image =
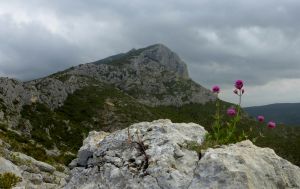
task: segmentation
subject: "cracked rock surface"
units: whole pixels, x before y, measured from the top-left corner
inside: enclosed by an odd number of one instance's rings
[[[192,180],[194,170],[198,160],[198,156],[196,152],[190,151],[181,146],[187,141],[196,141],[201,143],[206,132],[203,127],[193,123],[173,123],[169,120],[159,120],[151,122],[145,122],[134,124],[129,127],[129,131],[131,136],[131,143],[128,143],[128,130],[126,129],[114,132],[98,142],[98,148],[94,149],[92,157],[86,160],[86,167],[75,167],[71,172],[71,178],[66,188],[137,188],[135,189],[150,188],[156,189],[165,188],[185,188]],[[138,134],[140,139],[144,144],[146,149],[146,153],[149,158],[148,163],[135,141],[138,141]],[[82,159],[78,165],[83,164]],[[96,136],[93,132],[91,136]]]
[[[152,122],[143,122],[131,125],[129,128],[130,137],[128,140],[128,130],[125,129],[109,134],[91,132],[80,151],[77,159],[72,162],[72,166],[71,175],[65,188],[70,189],[80,188],[89,189],[96,188],[105,189],[109,188],[114,189],[124,188],[129,189],[170,189],[233,188],[300,188],[300,168],[281,158],[274,153],[274,151],[268,148],[258,148],[249,141],[245,141],[235,144],[214,149],[209,149],[203,154],[200,160],[198,154],[185,148],[186,142],[192,141],[202,144],[205,134],[207,133],[203,127],[194,123],[173,123],[169,120],[157,120]]]

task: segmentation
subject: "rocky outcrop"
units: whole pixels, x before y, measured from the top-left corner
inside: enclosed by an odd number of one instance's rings
[[[0,162],[0,174],[7,173],[12,173],[20,178],[21,178],[21,182],[17,183],[15,189],[55,189],[63,187],[66,183],[66,179],[68,176],[68,169],[61,167],[61,169],[66,169],[63,171],[57,171],[56,168],[44,162],[38,161],[31,157],[21,153],[17,152],[12,152],[6,149],[1,148],[1,153]]]
[[[24,105],[30,105],[34,103],[40,103],[45,105],[52,110],[59,107],[63,105],[69,94],[71,94],[77,90],[89,85],[91,82],[91,78],[87,77],[75,76],[68,75],[65,78],[63,74],[58,76],[53,76],[31,81],[27,82],[22,82],[14,79],[6,78],[0,78],[0,123],[3,123],[13,128],[17,126],[21,117],[20,113]],[[101,86],[100,81],[97,85]],[[30,122],[29,125],[30,128]]]
[[[37,102],[42,103],[48,106],[52,110],[59,107],[63,105],[65,100],[67,99],[68,95],[73,93],[77,90],[89,85],[91,80],[91,78],[87,77],[75,76],[69,75],[59,74],[57,75],[52,75],[52,76],[24,83],[24,84],[27,88],[31,88],[31,96],[30,103],[35,103]],[[101,85],[100,82],[99,85]]]
[[[77,162],[82,162],[72,169],[70,180],[65,188],[69,189],[82,188],[88,189],[97,188],[107,188],[116,189],[121,188],[144,189],[148,188],[157,189],[179,189],[226,188],[230,189],[239,188],[300,188],[300,168],[281,158],[274,153],[274,151],[268,148],[258,148],[249,141],[244,141],[239,143],[208,150],[202,154],[201,160],[197,153],[186,148],[186,144],[190,142],[201,144],[206,133],[202,126],[192,123],[173,123],[169,120],[158,120],[151,122],[144,122],[132,125],[127,129],[117,131],[103,138],[103,133],[92,132],[86,141],[82,149],[89,151],[90,156],[82,156],[79,152]]]
[[[292,164],[286,160],[276,155],[273,149],[267,148],[260,148],[252,144],[252,141],[247,140],[239,143],[214,149],[208,149],[199,162],[194,172],[194,177],[189,188],[232,188],[230,189],[239,188],[262,188],[266,189],[281,188],[300,188],[300,168]]]
[[[74,159],[70,164],[70,167],[73,168],[77,166],[83,166],[81,167],[87,166],[88,159],[93,157],[93,154],[95,150],[97,150],[99,143],[99,141],[103,140],[109,133],[101,131],[100,132],[92,131],[88,134],[90,135],[83,141],[83,146],[79,149],[78,154],[78,158]]]
[[[19,113],[22,107],[26,102],[27,96],[28,96],[25,88],[24,87],[22,82],[14,79],[4,78],[0,78],[0,115],[1,113],[0,119],[0,123],[5,123],[8,125],[16,126],[19,118],[20,117]]]
[[[17,167],[19,166],[17,166],[10,161],[2,157],[0,157],[0,174],[7,172],[9,172],[15,174],[16,176],[21,177],[21,170]]]

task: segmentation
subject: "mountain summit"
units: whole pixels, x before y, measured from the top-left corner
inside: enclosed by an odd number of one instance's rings
[[[127,63],[128,61],[135,65],[134,66],[138,70],[139,70],[143,68],[143,64],[159,64],[162,66],[164,66],[165,70],[172,72],[178,76],[184,78],[188,79],[189,77],[186,63],[182,61],[178,55],[169,49],[169,48],[162,44],[156,44],[154,45],[148,46],[148,47],[136,50],[137,49],[133,49],[126,53],[123,53],[109,57],[99,61],[94,62],[94,64],[99,64],[104,63],[109,64],[115,62],[124,63],[124,59]]]
[[[208,90],[193,81],[189,78],[186,64],[180,59],[178,55],[162,44],[158,44],[143,48],[112,56],[96,62],[80,65],[57,75],[57,80],[61,77],[67,78],[73,75],[91,77],[99,81],[111,84],[122,90],[142,103],[150,106],[169,105],[180,106],[184,104],[195,103],[200,103],[202,104],[215,99],[215,96]]]
[[[157,44],[146,48],[137,56],[134,62],[134,63],[139,64],[144,63],[142,62],[155,63],[159,63],[165,67],[165,69],[176,74],[181,77],[184,78],[188,79],[189,77],[187,67],[185,63],[181,60],[177,54],[173,52],[167,47],[162,44]]]

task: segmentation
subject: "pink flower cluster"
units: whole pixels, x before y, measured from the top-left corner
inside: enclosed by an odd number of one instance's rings
[[[276,123],[273,121],[269,121],[267,125],[269,129],[270,127],[272,129],[276,127]],[[257,120],[260,122],[264,122],[265,119],[264,116],[260,115],[257,117]]]
[[[244,81],[242,80],[237,80],[235,83],[235,87],[236,89],[234,91],[235,94],[239,94],[239,90],[241,95],[242,94],[246,91],[243,89],[244,83]],[[218,93],[216,94],[220,93],[220,87],[217,85],[216,85],[212,87],[212,92],[214,93]]]
[[[245,91],[243,87],[244,87],[244,81],[242,80],[236,80],[234,86],[235,86],[235,90],[233,92],[241,97],[244,93]],[[233,117],[237,115],[237,112],[235,108],[233,107],[231,107],[227,109],[227,115],[231,117]],[[218,94],[220,93],[220,87],[217,85],[216,85],[212,87],[212,92]],[[269,121],[267,125],[268,127],[273,129],[274,128],[276,127],[276,123],[273,121]],[[258,121],[260,122],[264,122],[265,119],[264,116],[260,115],[257,118]]]

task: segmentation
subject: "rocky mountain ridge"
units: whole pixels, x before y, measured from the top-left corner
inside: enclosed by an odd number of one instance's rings
[[[24,105],[29,105],[33,103],[39,103],[44,104],[52,110],[61,106],[70,94],[77,90],[96,83],[101,85],[101,83],[110,84],[123,91],[138,100],[138,102],[151,106],[168,105],[180,106],[184,104],[195,103],[205,103],[215,99],[215,96],[208,90],[193,81],[189,78],[186,64],[178,57],[178,55],[163,45],[159,44],[136,50],[132,50],[125,54],[91,63],[76,66],[61,72],[56,73],[47,77],[26,82],[22,82],[14,79],[4,78],[0,78],[0,103],[2,109],[6,109],[7,112],[0,111],[0,118],[7,116],[5,120],[8,120],[8,125],[16,126],[16,120],[20,118],[19,113]]]
[[[211,92],[193,81],[189,78],[186,64],[173,52],[163,45],[159,44],[136,50],[132,50],[125,54],[115,57],[106,59],[105,61],[98,61],[93,63],[80,65],[71,69],[65,74],[66,78],[69,74],[73,75],[90,76],[96,80],[111,84],[122,90],[142,103],[150,106],[167,105],[172,105],[179,106],[190,103],[204,103],[215,99]]]

